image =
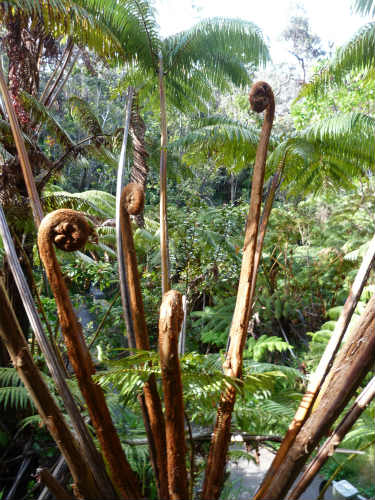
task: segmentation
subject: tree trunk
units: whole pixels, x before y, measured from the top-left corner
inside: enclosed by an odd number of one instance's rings
[[[329,383],[324,383],[320,392],[321,396],[318,404],[304,424],[281,464],[271,479],[267,491],[260,495],[256,494],[254,498],[270,500],[278,500],[283,499],[309,457],[323,436],[327,434],[334,423],[359,386],[365,376],[373,365],[373,355],[375,347],[375,296],[373,296],[335,360],[331,369]]]

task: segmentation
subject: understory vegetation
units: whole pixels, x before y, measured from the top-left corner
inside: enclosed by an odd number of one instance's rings
[[[189,499],[201,498],[213,429],[221,402],[233,387],[237,398],[231,418],[230,433],[243,435],[244,447],[230,447],[227,459],[256,461],[260,447],[276,453],[333,333],[363,259],[371,246],[375,224],[375,117],[374,22],[364,26],[349,43],[326,54],[324,44],[311,31],[306,13],[298,9],[282,36],[296,60],[272,66],[264,34],[250,22],[216,19],[201,22],[186,32],[162,39],[152,14],[152,2],[118,2],[112,18],[110,2],[78,2],[35,2],[1,2],[4,70],[44,214],[63,208],[81,211],[86,217],[91,233],[84,250],[55,251],[94,366],[92,380],[103,389],[109,412],[131,468],[137,475],[142,498],[160,499],[160,484],[155,476],[144,417],[144,388],[152,378],[163,402],[165,366],[159,355],[159,313],[163,297],[161,283],[164,267],[160,239],[160,150],[165,153],[166,169],[169,273],[170,287],[184,296],[184,318],[179,347],[186,439],[186,464]],[[0,112],[0,199],[21,266],[33,295],[42,326],[62,369],[69,389],[98,450],[102,446],[68,348],[59,310],[44,267],[9,117],[2,104]],[[38,467],[52,470],[61,454],[2,341],[0,348],[0,499],[38,499],[43,487],[35,476]],[[277,186],[267,227],[241,360],[240,377],[227,374],[226,362],[244,250],[244,241],[256,152],[263,119],[249,109],[248,90],[256,80],[266,80],[276,95],[276,114],[268,149],[262,198],[264,208],[275,179]],[[128,88],[134,90],[123,179],[142,184],[145,194],[144,212],[130,217],[150,348],[131,344],[121,298],[116,233],[116,178],[123,140]],[[349,479],[367,499],[374,496],[374,404],[372,400],[339,445],[352,453],[334,453],[319,472],[326,479]],[[0,238],[1,276],[33,360],[70,429],[74,424],[24,309],[12,277],[6,241]],[[345,343],[375,294],[374,260],[344,338]],[[160,77],[165,79],[167,138],[159,125],[163,114]],[[357,0],[353,5],[361,14],[374,14],[374,2]],[[238,492],[228,476],[220,498],[233,498]],[[369,369],[351,395],[357,397],[372,377]],[[20,32],[23,46],[18,58],[9,57]],[[353,405],[350,398],[331,428],[331,432]],[[73,495],[69,471],[58,479]],[[32,51],[25,41],[27,33],[35,47]],[[72,21],[64,21],[64,11],[68,11]],[[30,74],[25,79],[21,68],[27,67]],[[233,54],[226,53],[230,40]]]

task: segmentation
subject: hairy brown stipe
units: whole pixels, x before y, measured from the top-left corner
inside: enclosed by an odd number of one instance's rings
[[[159,325],[159,351],[165,409],[167,448],[168,476],[169,493],[171,500],[188,500],[188,484],[186,466],[186,444],[185,437],[183,393],[179,360],[178,355],[178,338],[183,319],[182,296],[180,292],[171,290],[164,294],[160,310]]]
[[[143,303],[135,249],[131,224],[129,214],[136,215],[142,212],[144,203],[144,193],[141,184],[131,183],[124,188],[121,196],[120,215],[120,224],[125,268],[128,284],[127,291],[132,323],[137,349],[149,350],[150,346]],[[158,394],[155,376],[153,373],[144,384],[143,396],[140,400],[149,441],[151,462],[155,473],[158,494],[161,499],[168,500],[169,496],[168,489],[165,424],[163,415],[161,402]]]
[[[271,88],[266,82],[257,82],[252,87],[249,97],[252,109],[257,112],[265,111],[264,119],[257,149],[253,172],[250,204],[246,227],[242,263],[236,303],[229,337],[230,343],[223,368],[226,375],[235,378],[241,378],[243,351],[246,340],[252,301],[251,296],[251,286],[255,270],[255,257],[261,206],[267,150],[274,116],[275,105],[273,93]],[[227,454],[231,432],[230,427],[232,414],[236,397],[236,388],[232,385],[222,394],[219,405],[216,422],[209,453],[203,487],[202,500],[214,500],[219,497],[223,480]]]
[[[82,328],[76,317],[62,273],[52,244],[57,243],[60,248],[72,251],[80,248],[79,244],[85,243],[91,233],[90,228],[84,216],[77,211],[66,209],[62,209],[51,213],[42,220],[38,234],[38,245],[40,254],[56,303],[61,330],[63,334],[69,358],[77,378],[80,390],[84,398],[104,456],[108,464],[113,483],[121,497],[125,499],[138,499],[142,497],[138,484],[137,478],[131,469],[122,448],[119,438],[112,421],[103,392],[99,385],[95,383],[92,377],[95,372],[94,366],[82,332]]]

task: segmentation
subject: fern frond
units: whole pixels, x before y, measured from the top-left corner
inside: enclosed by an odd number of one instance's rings
[[[73,96],[69,98],[69,102],[72,118],[80,124],[83,129],[87,131],[89,135],[98,136],[102,134],[103,132],[99,122],[95,114],[87,102],[77,96]]]
[[[87,198],[85,198],[85,193],[70,193],[63,191],[57,191],[43,196],[42,201],[44,207],[47,212],[63,208],[69,208],[87,213],[87,214],[108,219],[108,207],[103,204],[98,206]]]
[[[13,367],[0,367],[0,386],[15,386],[19,384],[20,384],[20,379],[17,370]]]
[[[23,104],[27,111],[31,112],[34,120],[43,124],[51,135],[53,136],[60,145],[68,149],[72,148],[74,144],[68,133],[64,130],[51,113],[45,106],[32,96],[23,91],[21,95]]]
[[[316,98],[328,88],[334,85],[339,85],[344,84],[346,78],[350,78],[351,71],[362,72],[363,76],[370,75],[374,76],[375,50],[375,22],[370,22],[361,28],[355,35],[351,41],[339,49],[333,60],[327,64],[320,73],[314,76],[311,82],[303,87],[298,97],[298,99],[308,95],[314,96]]]
[[[9,407],[25,409],[29,405],[33,405],[33,403],[26,388],[23,386],[11,386],[9,387],[0,387],[0,404],[5,408]]]

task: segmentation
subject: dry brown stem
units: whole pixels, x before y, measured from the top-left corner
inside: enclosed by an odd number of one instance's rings
[[[297,500],[310,484],[329,457],[332,456],[335,450],[371,401],[375,396],[375,377],[373,377],[359,396],[352,407],[340,423],[334,432],[326,441],[303,474],[299,479],[292,492],[288,495],[288,500]]]
[[[362,292],[375,258],[375,237],[371,240],[369,248],[362,262],[352,286],[334,330],[317,367],[315,371],[310,377],[309,383],[305,394],[302,399],[294,417],[284,437],[281,445],[254,498],[256,500],[267,498],[267,491],[271,484],[276,472],[282,463],[300,430],[304,424],[315,401],[318,403],[320,395],[324,393],[320,390],[323,382],[327,385],[331,373],[329,369],[339,348],[352,316]]]
[[[121,196],[121,202],[120,223],[126,274],[128,283],[130,309],[137,349],[150,350],[149,339],[145,317],[139,276],[137,266],[137,261],[129,215],[137,215],[142,213],[144,204],[144,192],[142,186],[136,183],[130,183],[124,189]],[[168,479],[167,470],[165,425],[160,398],[157,389],[155,376],[152,374],[144,386],[144,397],[141,401],[142,406],[144,401],[147,416],[144,412],[146,431],[149,427],[148,437],[150,441],[151,456],[156,479],[159,497],[164,500],[168,500]]]
[[[54,477],[47,468],[41,468],[37,470],[37,476],[40,482],[44,484],[53,495],[56,500],[75,500],[76,498],[66,491],[66,490]]]
[[[318,444],[321,438],[328,433],[331,427],[355,392],[365,376],[373,365],[373,355],[375,348],[375,296],[372,298],[335,359],[330,372],[331,376],[323,385],[320,392],[320,399],[319,404],[310,415],[297,435],[287,454],[271,479],[268,489],[260,498],[271,500],[278,500],[284,498],[295,479],[301,471],[308,458]]]
[[[243,253],[242,263],[236,303],[230,334],[230,344],[225,362],[223,367],[225,374],[235,378],[241,377],[243,349],[247,336],[248,323],[251,311],[251,287],[254,274],[254,264],[260,215],[267,149],[273,121],[275,106],[273,93],[271,87],[265,82],[257,82],[251,89],[249,98],[252,109],[257,112],[265,111],[264,120],[257,150],[253,173],[250,206],[247,220]],[[231,419],[236,397],[236,389],[232,386],[222,394],[219,405],[215,427],[209,453],[202,495],[202,500],[213,500],[218,498],[221,490],[227,453],[230,440],[230,431]]]
[[[41,374],[34,362],[8,297],[2,281],[0,279],[0,337],[6,346],[14,366],[28,391],[41,417],[64,457],[70,470],[80,497],[95,500],[100,500],[101,496],[97,488],[91,472],[79,447],[47,387]]]
[[[165,408],[167,448],[168,477],[169,491],[171,500],[187,500],[189,493],[186,465],[186,447],[184,421],[184,409],[181,376],[178,354],[178,337],[183,319],[182,296],[178,291],[171,290],[163,296],[159,320],[159,350]]]
[[[93,381],[92,376],[95,372],[89,351],[86,346],[81,327],[75,315],[65,282],[53,248],[53,242],[60,248],[70,252],[76,250],[86,243],[91,231],[86,219],[78,212],[68,209],[61,209],[47,215],[43,220],[40,226],[38,236],[38,245],[41,258],[56,301],[59,319],[69,358],[76,375],[79,386],[88,408],[91,420],[97,434],[103,454],[107,460],[113,483],[122,497],[126,499],[137,499],[141,497],[137,478],[131,469],[123,451],[118,435],[115,429],[106,403],[103,391],[98,384]]]

